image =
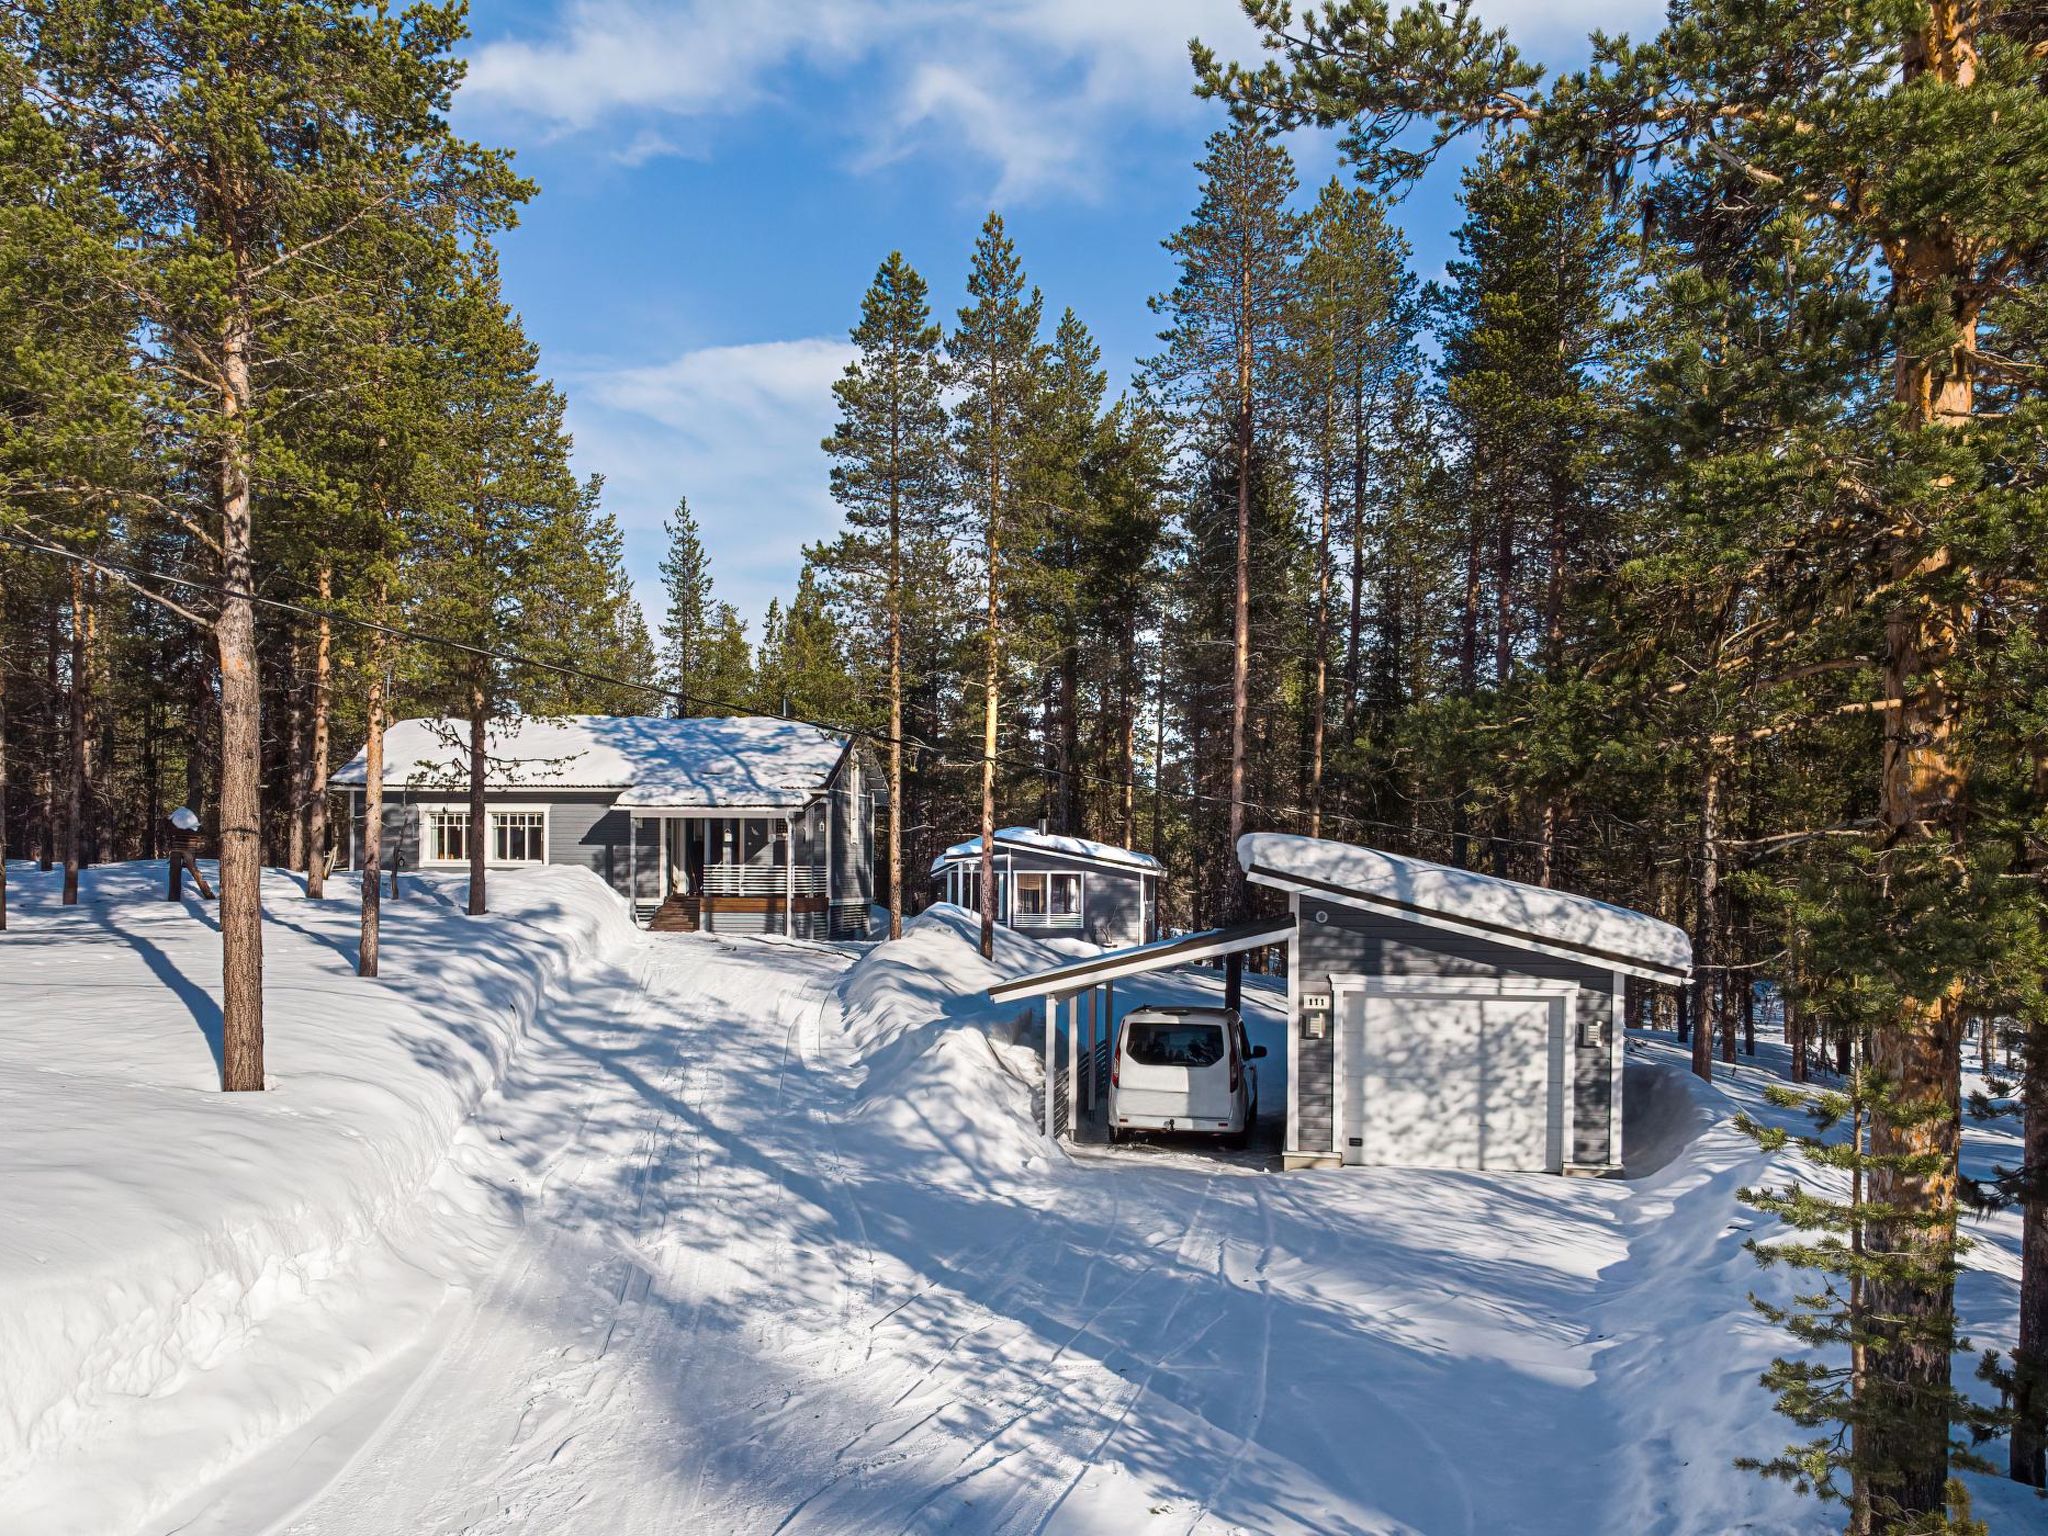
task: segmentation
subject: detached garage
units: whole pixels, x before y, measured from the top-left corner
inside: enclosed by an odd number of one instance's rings
[[[1275,833],[1242,838],[1238,853],[1249,881],[1286,894],[1294,924],[1290,972],[1289,1098],[1285,1148],[1286,1166],[1381,1165],[1598,1173],[1620,1171],[1623,1034],[1616,1024],[1627,979],[1678,985],[1690,975],[1691,945],[1682,930],[1644,914],[1578,896],[1349,845]]]

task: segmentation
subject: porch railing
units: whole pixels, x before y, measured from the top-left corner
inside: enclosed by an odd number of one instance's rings
[[[702,894],[713,897],[726,896],[779,896],[788,893],[792,884],[789,871],[783,866],[715,864],[704,867]],[[793,886],[795,894],[802,896],[827,895],[827,873],[822,867],[800,866],[794,872]]]

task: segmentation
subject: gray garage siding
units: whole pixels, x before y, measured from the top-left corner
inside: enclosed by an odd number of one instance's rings
[[[1534,976],[1575,981],[1581,985],[1569,1056],[1576,1102],[1569,1157],[1573,1163],[1601,1166],[1610,1162],[1612,973],[1567,960],[1406,921],[1397,917],[1304,895],[1301,899],[1295,964],[1298,990],[1327,990],[1329,975],[1444,976]],[[1333,1015],[1330,1032],[1322,1040],[1297,1040],[1298,1114],[1301,1151],[1333,1151],[1335,1033],[1342,1021]],[[1317,912],[1327,913],[1327,922],[1317,923]]]

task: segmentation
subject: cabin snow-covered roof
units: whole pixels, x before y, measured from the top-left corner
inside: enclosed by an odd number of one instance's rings
[[[1660,979],[1681,979],[1691,971],[1691,942],[1682,929],[1646,914],[1577,895],[1348,844],[1294,835],[1255,832],[1239,839],[1238,856],[1248,878],[1256,882],[1379,909],[1421,923],[1458,928],[1509,943],[1549,950],[1624,969],[1642,968]]]
[[[1156,873],[1163,867],[1153,855],[1079,837],[1038,831],[1034,828],[1018,826],[998,829],[993,836],[998,850],[1005,845]],[[948,863],[962,859],[979,857],[982,839],[978,835],[947,848],[932,864],[934,873]]]
[[[561,717],[517,717],[488,723],[486,785],[492,789],[617,789],[620,805],[639,807],[734,806],[798,809],[826,787],[846,751],[847,738],[811,725],[769,717],[635,717],[580,715]],[[386,731],[383,782],[386,789],[441,790],[467,786],[469,722],[456,718],[397,720]],[[367,760],[361,752],[331,778],[341,788],[366,784]]]

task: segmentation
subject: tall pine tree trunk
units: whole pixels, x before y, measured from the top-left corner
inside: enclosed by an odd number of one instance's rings
[[[70,683],[68,699],[68,761],[64,839],[62,904],[69,906],[78,903],[84,840],[85,789],[87,762],[87,721],[86,698],[88,683],[84,572],[81,565],[73,561],[70,567]]]
[[[290,647],[288,665],[288,712],[286,738],[287,778],[290,788],[286,819],[286,844],[285,865],[292,870],[305,870],[307,859],[306,813],[309,804],[310,760],[307,703],[304,694],[305,661],[303,639],[295,639]]]
[[[1693,1073],[1704,1080],[1711,1080],[1715,1027],[1717,1019],[1715,965],[1718,961],[1720,864],[1721,766],[1709,748],[1701,780],[1695,904],[1694,975],[1695,1003],[1692,1022],[1691,1061]]]
[[[1949,1464],[1948,1391],[1954,1330],[1953,1283],[1948,1271],[1954,1248],[1960,1127],[1961,1015],[1956,985],[1930,996],[1906,998],[1894,1018],[1873,1032],[1870,1061],[1903,1103],[1940,1113],[1872,1117],[1870,1201],[1913,1218],[1879,1225],[1874,1240],[1905,1262],[1871,1284],[1870,1308],[1880,1345],[1873,1350],[1868,1389],[1879,1395],[1858,1445],[1858,1507],[1894,1510],[1901,1524],[1945,1511]],[[1952,553],[1907,547],[1894,559],[1891,577],[1905,589],[1886,621],[1883,660],[1884,697],[1901,701],[1887,715],[1880,789],[1880,820],[1885,848],[1955,863],[1961,858],[1964,774],[1955,744],[1958,704],[1946,681],[1974,615],[1963,597],[1920,598],[1911,590],[1922,578],[1950,570]],[[1955,342],[1938,358],[1901,347],[1894,377],[1895,398],[1922,431],[1966,429],[1974,409],[1975,306],[1973,260],[1952,224],[1887,248],[1900,313],[1945,304],[1955,326]],[[1906,88],[1932,80],[1960,90],[1975,84],[1977,8],[1941,0],[1924,11],[1903,52]]]
[[[1361,672],[1365,522],[1367,475],[1367,430],[1364,400],[1362,360],[1353,379],[1350,421],[1352,439],[1351,468],[1349,615],[1345,665],[1345,699],[1342,717],[1344,736],[1347,743],[1356,739],[1362,677]]]
[[[486,794],[489,695],[481,661],[472,670],[468,699],[468,795],[469,819],[466,842],[469,878],[467,912],[474,917],[487,913],[486,848],[488,834]],[[628,869],[629,902],[637,900],[637,870]]]
[[[219,912],[223,957],[223,1086],[226,1091],[260,1091],[264,1086],[261,899],[261,692],[253,594],[252,513],[248,428],[251,399],[250,347],[253,335],[246,296],[239,279],[221,350],[223,431],[217,466],[223,594],[214,627],[220,672],[219,865]]]
[[[1311,733],[1308,805],[1310,837],[1321,836],[1330,635],[1332,496],[1328,480],[1325,476],[1319,520],[1313,678],[1311,692]]]
[[[980,953],[986,958],[993,955],[997,907],[994,861],[995,805],[995,774],[998,743],[998,694],[1000,678],[1000,504],[1002,487],[1000,454],[1001,402],[996,365],[991,360],[989,386],[988,501],[986,539],[987,583],[986,639],[980,817]]]
[[[2021,1162],[2026,1181],[2021,1192],[2022,1229],[2018,1337],[2012,1363],[2014,1376],[2013,1425],[2009,1442],[2009,1474],[2013,1479],[2037,1488],[2048,1487],[2048,1028],[2035,1025],[2023,1037],[2022,1083],[2023,1147]],[[2048,740],[2036,747],[2032,797],[2037,815],[2048,809]],[[1992,1071],[1995,1021],[1983,1019],[1982,1057],[1985,1073]],[[2036,616],[2036,635],[2048,642],[2048,606],[2040,606]],[[2048,847],[2034,850],[2037,867],[2048,864]]]
[[[8,907],[7,865],[8,847],[9,780],[8,691],[8,656],[0,653],[0,933],[7,929]],[[5,624],[7,611],[7,590],[4,580],[0,580],[0,624]]]
[[[56,745],[64,732],[58,721],[60,636],[57,609],[52,603],[47,614],[45,629],[45,670],[39,793],[40,821],[39,868],[46,875],[55,867],[59,832],[56,804]]]
[[[369,661],[370,673],[366,704],[367,726],[360,929],[358,975],[374,978],[379,970],[383,812],[382,786],[386,705],[384,679],[385,636],[380,628],[372,632]],[[386,590],[380,581],[375,597],[375,615],[380,627],[386,619]]]
[[[2015,1480],[2039,1488],[2048,1486],[2048,1030],[2037,1027],[2029,1031],[2024,1044],[2022,1099],[2024,1138],[2021,1162],[2026,1180],[2021,1197],[2022,1233],[2017,1345],[2013,1355],[2013,1422],[2009,1444],[2009,1475]]]
[[[1247,887],[1236,849],[1244,833],[1247,771],[1246,746],[1249,697],[1251,505],[1251,459],[1253,448],[1253,345],[1250,320],[1251,306],[1249,265],[1240,268],[1240,339],[1238,351],[1236,446],[1237,515],[1233,609],[1232,691],[1230,741],[1228,844],[1223,856],[1226,878],[1225,921],[1236,922],[1247,916]]]
[[[307,820],[307,896],[322,900],[327,869],[328,817],[328,788],[331,724],[332,625],[327,613],[333,590],[332,566],[323,562],[318,573],[318,591],[321,609],[315,641]]]
[[[903,590],[901,536],[901,412],[892,402],[889,507],[888,625],[887,654],[889,702],[889,738],[888,753],[889,805],[887,824],[889,899],[889,939],[901,939],[903,931],[903,663]]]
[[[1058,678],[1060,719],[1058,797],[1059,813],[1057,830],[1066,835],[1079,835],[1085,832],[1080,807],[1079,642],[1071,635],[1062,647]]]

